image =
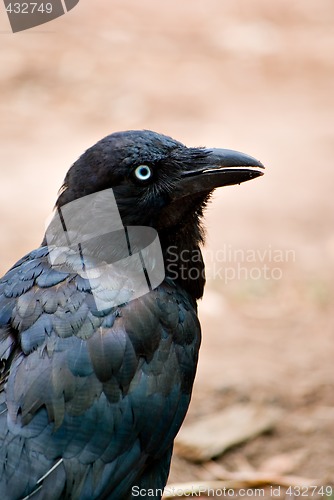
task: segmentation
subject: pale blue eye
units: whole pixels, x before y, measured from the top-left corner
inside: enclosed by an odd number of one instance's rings
[[[135,175],[139,180],[144,181],[148,180],[151,177],[152,173],[152,172],[149,166],[145,165],[139,165],[135,170]]]

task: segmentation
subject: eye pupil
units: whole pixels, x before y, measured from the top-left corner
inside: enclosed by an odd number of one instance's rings
[[[139,180],[143,181],[147,180],[151,177],[152,173],[152,172],[149,166],[145,165],[139,165],[135,170],[135,175]]]

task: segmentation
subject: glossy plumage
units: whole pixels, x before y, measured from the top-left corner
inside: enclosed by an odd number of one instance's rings
[[[140,224],[156,228],[159,233],[166,269],[166,279],[155,289],[141,297],[102,311],[97,309],[92,292],[92,283],[78,274],[72,266],[52,267],[46,242],[18,262],[0,281],[0,357],[1,361],[0,402],[0,490],[2,500],[35,499],[110,499],[115,500],[132,498],[132,487],[156,490],[155,498],[159,498],[167,480],[174,439],[187,411],[196,369],[201,332],[196,309],[196,299],[202,295],[205,281],[204,275],[194,283],[191,279],[170,277],[168,251],[171,245],[179,249],[198,249],[202,239],[200,220],[204,206],[213,188],[182,190],[182,173],[198,165],[203,170],[210,157],[210,150],[188,148],[169,138],[145,130],[110,135],[87,151],[73,166],[69,172],[57,203],[58,208],[88,194],[112,187],[124,226]],[[147,163],[155,174],[151,180],[142,184],[133,178],[134,168]],[[261,166],[255,159],[249,159],[248,165]],[[195,264],[203,271],[204,265],[201,259]],[[247,180],[245,173],[236,182]]]

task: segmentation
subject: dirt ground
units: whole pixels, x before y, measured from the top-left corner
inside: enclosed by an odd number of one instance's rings
[[[169,135],[189,145],[224,147],[244,151],[260,159],[266,166],[265,176],[250,183],[217,191],[207,213],[206,259],[208,280],[204,298],[200,304],[203,342],[192,404],[185,424],[241,402],[281,409],[282,416],[272,431],[231,449],[214,461],[230,472],[262,471],[270,461],[273,472],[313,480],[318,484],[334,484],[334,286],[334,125],[334,4],[332,0],[279,0],[202,0],[161,2],[154,0],[82,0],[70,13],[44,26],[13,35],[4,10],[0,5],[0,162],[1,186],[0,209],[0,266],[3,273],[13,262],[40,243],[46,216],[50,213],[66,170],[84,149],[112,131],[146,127]],[[190,463],[175,454],[169,483],[215,479],[211,468]]]

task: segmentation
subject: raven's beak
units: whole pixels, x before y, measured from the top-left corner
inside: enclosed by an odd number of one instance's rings
[[[238,184],[263,175],[261,169],[265,169],[261,162],[250,156],[240,152],[226,149],[208,149],[204,151],[207,153],[205,162],[202,161],[198,166],[194,165],[193,169],[182,172],[178,192],[175,194],[177,198],[194,194],[200,192],[211,191],[217,187]]]

